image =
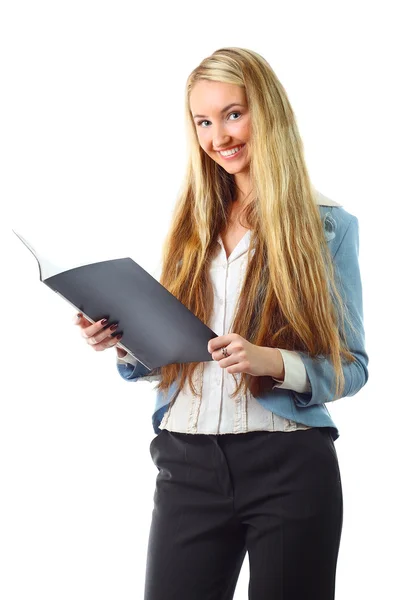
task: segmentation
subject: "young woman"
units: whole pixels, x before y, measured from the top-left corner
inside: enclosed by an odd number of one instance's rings
[[[301,138],[286,92],[268,63],[256,52],[239,48],[221,48],[200,63],[187,80],[186,96],[189,154],[186,176],[163,249],[161,283],[219,336],[208,342],[213,361],[168,365],[149,372],[118,347],[118,370],[125,380],[159,382],[153,422],[156,435],[149,449],[158,471],[148,551],[145,600],[232,600],[244,556],[248,551],[250,571],[249,594],[250,600],[328,600],[334,598],[336,566],[342,527],[342,487],[334,442],[339,433],[324,403],[356,394],[368,380],[368,358],[364,345],[362,290],[358,261],[359,242],[357,218],[313,189],[307,172]],[[82,317],[77,321],[86,340],[96,351],[115,346],[118,340],[104,321],[91,324]]]

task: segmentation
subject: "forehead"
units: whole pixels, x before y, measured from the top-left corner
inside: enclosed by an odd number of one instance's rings
[[[247,105],[245,91],[244,87],[237,85],[228,83],[205,80],[201,80],[196,82],[191,92],[189,101],[191,110],[193,114],[200,112],[210,114],[214,112],[219,113],[224,106],[236,102],[242,104]]]

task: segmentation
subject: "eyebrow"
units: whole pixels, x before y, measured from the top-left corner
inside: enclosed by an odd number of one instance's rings
[[[244,108],[246,108],[246,106],[240,103],[231,103],[221,110],[221,114],[222,114],[231,108],[235,106],[240,106]],[[201,117],[202,118],[207,118],[207,115],[202,115],[198,114],[193,116],[193,119]]]

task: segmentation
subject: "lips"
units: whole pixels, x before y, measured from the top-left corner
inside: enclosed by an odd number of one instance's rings
[[[242,151],[245,145],[246,144],[241,144],[243,145],[237,145],[227,149],[223,150],[224,152],[235,148],[240,148],[240,150],[239,150],[233,154],[231,154],[227,156],[222,155],[221,152],[222,151],[219,151],[219,155],[225,160],[229,160],[234,158],[238,156]]]

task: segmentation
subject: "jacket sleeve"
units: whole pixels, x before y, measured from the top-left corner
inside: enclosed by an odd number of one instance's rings
[[[363,311],[362,288],[358,256],[359,256],[359,223],[356,217],[352,216],[334,257],[334,261],[338,287],[341,296],[348,310],[349,317],[357,333],[351,331],[346,320],[344,324],[346,340],[350,351],[356,360],[352,363],[342,361],[345,383],[344,391],[341,396],[334,396],[335,376],[334,370],[331,360],[322,355],[313,358],[306,352],[298,352],[304,364],[311,387],[310,391],[306,393],[293,392],[294,400],[298,407],[306,407],[316,404],[320,404],[336,400],[342,397],[353,396],[365,385],[368,379],[368,356],[365,349],[365,336],[363,320]]]
[[[117,363],[116,363],[118,372],[122,378],[128,381],[143,381],[156,382],[160,380],[160,370],[159,368],[151,370],[148,369],[141,363],[130,357],[129,357],[128,361],[117,357]]]

